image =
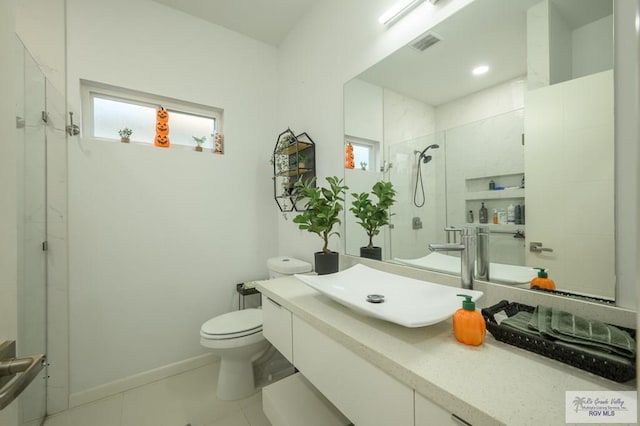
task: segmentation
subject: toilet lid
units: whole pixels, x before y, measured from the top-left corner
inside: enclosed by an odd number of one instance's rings
[[[217,336],[229,338],[242,336],[255,333],[262,329],[262,311],[259,309],[245,309],[224,314],[211,319],[202,325],[201,329],[201,333],[212,336]]]

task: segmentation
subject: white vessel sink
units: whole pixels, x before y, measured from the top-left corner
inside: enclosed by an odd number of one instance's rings
[[[407,327],[419,327],[431,325],[447,319],[462,305],[463,298],[456,294],[470,295],[475,302],[484,294],[480,291],[462,289],[404,277],[370,268],[361,264],[357,264],[346,270],[332,274],[315,276],[311,275],[294,275],[301,281],[332,299],[362,314],[385,320]],[[377,295],[385,297],[383,303],[372,303],[367,299]]]
[[[396,262],[433,271],[455,275],[460,275],[460,257],[447,255],[442,253],[434,252],[420,258],[411,259],[393,258]],[[490,263],[490,281],[511,285],[529,284],[531,280],[537,276],[537,270],[531,268],[526,266],[521,266],[497,263]]]

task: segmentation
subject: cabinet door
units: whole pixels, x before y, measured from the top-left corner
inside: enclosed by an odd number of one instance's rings
[[[263,316],[263,335],[289,362],[293,363],[292,336],[292,313],[268,297],[262,296]]]
[[[335,341],[294,315],[293,320],[293,348],[295,365],[310,382],[352,422],[357,425],[378,426],[414,426],[413,390]]]
[[[429,426],[433,425],[450,426],[470,426],[470,423],[468,423],[458,417],[453,415],[444,409],[432,402],[428,399],[416,392],[415,395],[415,426]]]

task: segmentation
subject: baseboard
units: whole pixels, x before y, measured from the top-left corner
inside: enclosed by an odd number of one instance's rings
[[[218,357],[211,353],[207,353],[195,357],[160,367],[89,389],[80,392],[74,393],[69,396],[69,408],[75,407],[124,392],[156,381],[219,361]]]

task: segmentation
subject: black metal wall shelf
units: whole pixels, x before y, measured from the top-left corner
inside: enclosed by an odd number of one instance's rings
[[[291,129],[287,129],[278,135],[277,141],[272,155],[273,173],[274,199],[282,212],[301,211],[305,209],[298,205],[300,200],[295,187],[296,182],[302,180],[306,181],[312,179],[316,176],[315,169],[315,143],[306,132],[296,135]]]

